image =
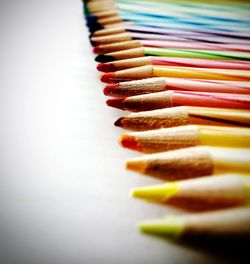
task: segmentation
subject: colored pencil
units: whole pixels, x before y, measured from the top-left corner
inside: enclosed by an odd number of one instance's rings
[[[250,61],[225,60],[217,60],[205,59],[189,58],[161,57],[155,56],[151,57],[147,56],[146,57],[142,57],[127,59],[113,61],[106,63],[98,63],[97,70],[104,72],[112,72],[132,68],[148,65],[161,66],[189,67],[193,67],[221,69],[247,70],[250,70]]]
[[[250,202],[250,174],[240,174],[230,173],[228,174],[222,174],[218,175],[192,179],[173,182],[166,183],[164,184],[140,188],[136,188],[131,191],[131,195],[136,198],[139,198],[150,201],[165,203],[179,207],[183,207],[188,210],[208,210],[228,207],[243,206],[249,206]]]
[[[147,40],[131,40],[133,41],[118,42],[110,44],[98,45],[93,48],[93,51],[98,54],[103,54],[118,51],[135,48],[143,47],[147,47],[170,48],[193,49],[214,50],[227,50],[245,52],[249,52],[250,50],[250,49],[249,45],[239,44],[232,44],[212,43],[208,43],[200,41],[181,41]]]
[[[204,125],[234,126],[241,126],[250,127],[250,110],[244,110],[226,109],[218,108],[194,107],[180,106],[182,107],[166,108],[158,110],[148,111],[137,113],[133,113],[123,116],[116,120],[115,125],[116,126],[132,130],[139,130],[137,131],[172,127],[191,124]]]
[[[250,53],[246,52],[226,51],[221,50],[221,51],[216,50],[210,51],[212,50],[206,50],[184,49],[169,49],[163,48],[145,47],[137,48],[120,51],[103,54],[98,55],[95,60],[99,62],[108,62],[118,60],[148,56],[176,57],[191,58],[204,59],[227,60],[250,60]]]
[[[192,79],[178,78],[174,78],[154,77],[156,78],[151,78],[140,80],[116,83],[117,84],[107,84],[103,91],[105,95],[116,97],[129,96],[152,93],[161,92],[169,90],[180,90],[202,92],[225,93],[246,94],[250,94],[250,82],[227,81],[213,80]]]
[[[201,146],[192,147],[145,155],[138,157],[127,159],[126,164],[126,168],[135,172],[155,177],[163,180],[170,181],[181,179],[185,179],[198,177],[220,173],[235,172],[246,173],[250,173],[250,149],[221,147]]]
[[[232,209],[225,209],[208,212],[196,213],[180,215],[169,215],[162,219],[146,221],[141,222],[139,226],[140,230],[148,233],[161,235],[174,236],[178,237],[187,234],[196,234],[217,235],[215,236],[222,235],[234,235],[250,236],[250,208],[234,208]]]
[[[250,81],[250,71],[244,70],[234,70],[206,68],[192,67],[184,67],[162,66],[156,66],[146,65],[148,66],[134,67],[136,68],[127,69],[119,71],[105,73],[100,76],[101,81],[108,83],[116,83],[122,81],[128,81],[148,78],[157,77],[162,77],[187,78],[220,80],[243,81]]]
[[[107,8],[103,11],[96,11],[90,15],[87,15],[86,18],[90,27],[97,24],[104,26],[111,23],[126,21],[131,21],[141,23],[143,24],[147,22],[155,23],[158,27],[160,25],[164,27],[169,24],[171,25],[175,24],[184,26],[196,26],[196,28],[201,28],[205,27],[215,29],[223,29],[222,26],[226,29],[233,29],[238,30],[242,29],[244,25],[248,25],[249,21],[247,17],[247,12],[241,12],[237,14],[235,11],[232,13],[227,12],[227,18],[222,20],[222,11],[219,17],[213,14],[213,16],[209,18],[209,10],[199,9],[199,15],[194,14],[194,10],[193,8],[192,13],[180,12],[183,6],[178,5],[178,9],[164,10],[164,11],[158,8],[154,10],[154,6],[152,6],[146,12],[141,5],[136,11],[134,6],[129,9],[131,10],[126,10],[127,6],[123,6],[123,10],[119,10],[114,8],[111,9],[111,12],[107,13]],[[206,12],[202,17],[201,12]],[[223,10],[223,14],[225,15],[225,10]],[[234,17],[238,14],[238,18]]]
[[[126,110],[134,112],[146,111],[165,108],[171,107],[182,106],[193,106],[210,107],[223,108],[242,109],[246,109],[250,110],[250,95],[241,94],[219,93],[200,92],[182,91],[165,91],[156,93],[117,98],[108,99],[106,102],[108,106],[114,107],[122,110]]]
[[[202,35],[206,36],[216,36],[230,38],[243,38],[250,41],[249,35],[249,31],[224,31],[216,29],[210,29],[205,27],[193,26],[189,26],[181,24],[182,28],[180,27],[172,27],[167,25],[165,20],[163,20],[164,24],[160,24],[162,27],[156,27],[152,25],[158,24],[159,20],[145,22],[144,25],[138,25],[134,24],[125,26],[108,28],[109,29],[101,29],[93,33],[93,37],[106,36],[110,35],[123,33],[128,32],[141,32],[159,34],[165,35],[186,36],[198,36]],[[123,21],[117,16],[101,19],[105,20],[104,24],[115,23],[120,23]],[[133,21],[133,17],[132,19],[129,21]]]
[[[202,145],[216,146],[233,147],[250,148],[250,128],[241,128],[220,126],[190,125],[181,126],[170,128],[162,128],[162,129],[130,133],[123,133],[120,138],[119,141],[122,146],[130,149],[146,153],[153,153],[188,147]]]
[[[101,36],[91,36],[90,38],[93,46],[106,44],[111,43],[126,41],[137,40],[135,39],[148,40],[172,40],[181,41],[185,40],[190,41],[202,41],[214,43],[221,43],[242,44],[249,45],[249,40],[244,38],[237,38],[221,36],[217,36],[209,34],[192,34],[188,33],[184,34],[161,34],[142,32],[124,32],[126,33],[121,33],[117,34]]]

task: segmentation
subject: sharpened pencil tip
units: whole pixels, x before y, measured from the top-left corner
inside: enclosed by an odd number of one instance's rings
[[[95,61],[104,63],[107,62],[115,61],[116,59],[112,56],[107,55],[103,54],[98,55],[95,59]]]
[[[96,42],[92,40],[91,39],[90,37],[90,42],[92,46],[96,46]]]
[[[123,119],[125,118],[122,117],[120,118],[118,118],[114,123],[115,126],[120,127],[121,127],[123,123]]]
[[[103,90],[104,95],[111,96],[112,96],[112,94],[119,86],[119,84],[110,84],[106,85],[106,86]]]
[[[127,160],[125,164],[126,169],[141,173],[145,173],[146,169],[147,169],[148,165],[146,162],[142,161],[141,161],[130,159],[131,160]]]
[[[87,22],[87,24],[97,23],[98,22],[98,18],[92,14],[89,14],[85,16],[85,18]]]
[[[140,188],[136,188],[131,191],[131,195],[134,197],[143,199],[147,199],[161,201],[166,201],[173,197],[179,192],[179,188],[178,183],[174,182],[169,182],[171,183],[168,183],[160,185],[152,186]]]
[[[125,110],[123,106],[123,100],[124,102],[125,98],[114,98],[112,99],[108,99],[106,102],[107,105],[109,106],[123,110]]]
[[[93,52],[96,54],[99,54],[101,51],[99,45],[98,45],[93,48]],[[93,33],[92,35],[91,33],[90,38],[93,37]]]
[[[139,228],[141,232],[149,233],[154,234],[160,234],[169,236],[178,237],[184,231],[185,227],[184,221],[179,217],[175,216],[170,216],[164,219],[160,220],[158,220],[146,221],[139,224]]]
[[[102,27],[99,23],[90,23],[92,24],[87,24],[89,30],[92,35],[95,31],[102,30],[103,29],[103,25]]]
[[[102,72],[114,72],[115,70],[115,69],[112,64],[106,63],[100,63],[97,65],[97,69]]]
[[[139,151],[143,151],[143,147],[141,146],[140,145],[140,141],[139,143],[137,139],[136,138],[136,137],[126,134],[122,134],[119,140],[120,144],[124,147],[132,150]]]
[[[112,80],[115,76],[115,74],[111,72],[107,72],[109,73],[105,73],[100,76],[100,80],[103,82],[108,83],[112,83]]]

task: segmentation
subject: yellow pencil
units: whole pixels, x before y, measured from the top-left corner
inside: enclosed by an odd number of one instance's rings
[[[188,233],[190,234],[223,235],[243,235],[250,236],[250,208],[237,208],[235,209],[228,209],[218,210],[210,212],[206,212],[189,214],[179,215],[169,215],[164,218],[156,220],[146,221],[140,223],[139,227],[142,232],[144,232],[161,235],[174,236],[178,237]]]
[[[229,173],[227,174],[223,174],[193,179],[171,182],[159,185],[151,186],[140,188],[136,188],[131,191],[131,195],[136,198],[147,200],[152,202],[165,203],[188,210],[197,211],[208,210],[228,207],[243,206],[249,206],[250,202],[250,174],[243,174]]]

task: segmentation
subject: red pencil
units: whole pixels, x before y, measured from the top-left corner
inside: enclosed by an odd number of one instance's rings
[[[250,95],[231,94],[223,93],[214,93],[198,92],[176,91],[165,91],[151,94],[139,95],[135,96],[111,99],[107,100],[107,105],[113,107],[124,110],[127,110],[135,112],[145,111],[164,108],[179,106],[189,106],[212,107],[221,108],[244,109],[250,109]]]

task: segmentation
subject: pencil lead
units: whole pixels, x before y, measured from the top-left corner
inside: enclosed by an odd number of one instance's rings
[[[98,44],[96,42],[90,39],[91,40],[89,40],[92,46],[96,46]]]
[[[107,62],[115,61],[116,59],[112,56],[102,54],[98,55],[95,59],[95,61],[104,63]]]
[[[116,98],[112,99],[108,99],[106,102],[107,105],[109,106],[123,110],[125,110],[123,106],[123,102],[125,98]]]
[[[131,135],[124,134],[120,136],[119,142],[122,146],[132,150],[141,151],[143,151],[143,147],[141,145],[140,147],[140,142],[136,139],[137,138]]]
[[[97,70],[103,72],[113,72],[115,71],[115,67],[111,64],[107,63],[99,63],[97,66]]]
[[[152,186],[140,188],[132,189],[131,194],[132,197],[138,198],[154,200],[166,201],[172,197],[176,195],[177,192],[178,194],[179,188],[178,184],[174,182],[170,182],[162,185]]]
[[[89,31],[92,35],[95,31],[103,29],[103,26],[98,23],[90,23],[92,24],[87,24],[87,25],[89,29]]]
[[[101,51],[100,46],[98,45],[93,48],[93,52],[96,54],[99,54]],[[93,35],[94,34],[90,34],[89,38],[91,38]]]
[[[105,73],[100,76],[100,80],[103,82],[108,83],[112,83],[112,79],[114,78],[115,74],[112,72],[108,72],[110,73]]]
[[[119,87],[119,84],[110,84],[106,85],[106,86],[103,90],[104,95],[112,95],[112,94],[114,91],[115,90]]]
[[[120,127],[121,127],[123,123],[123,119],[125,118],[122,117],[120,118],[118,118],[114,123],[115,126]]]
[[[141,232],[156,234],[164,234],[170,236],[178,237],[183,231],[185,227],[184,222],[181,218],[173,216],[170,216],[162,220],[158,220],[146,221],[142,222],[139,226]]]
[[[98,19],[95,15],[91,14],[87,14],[85,17],[85,18],[88,24],[89,23],[95,23],[99,20]]]

